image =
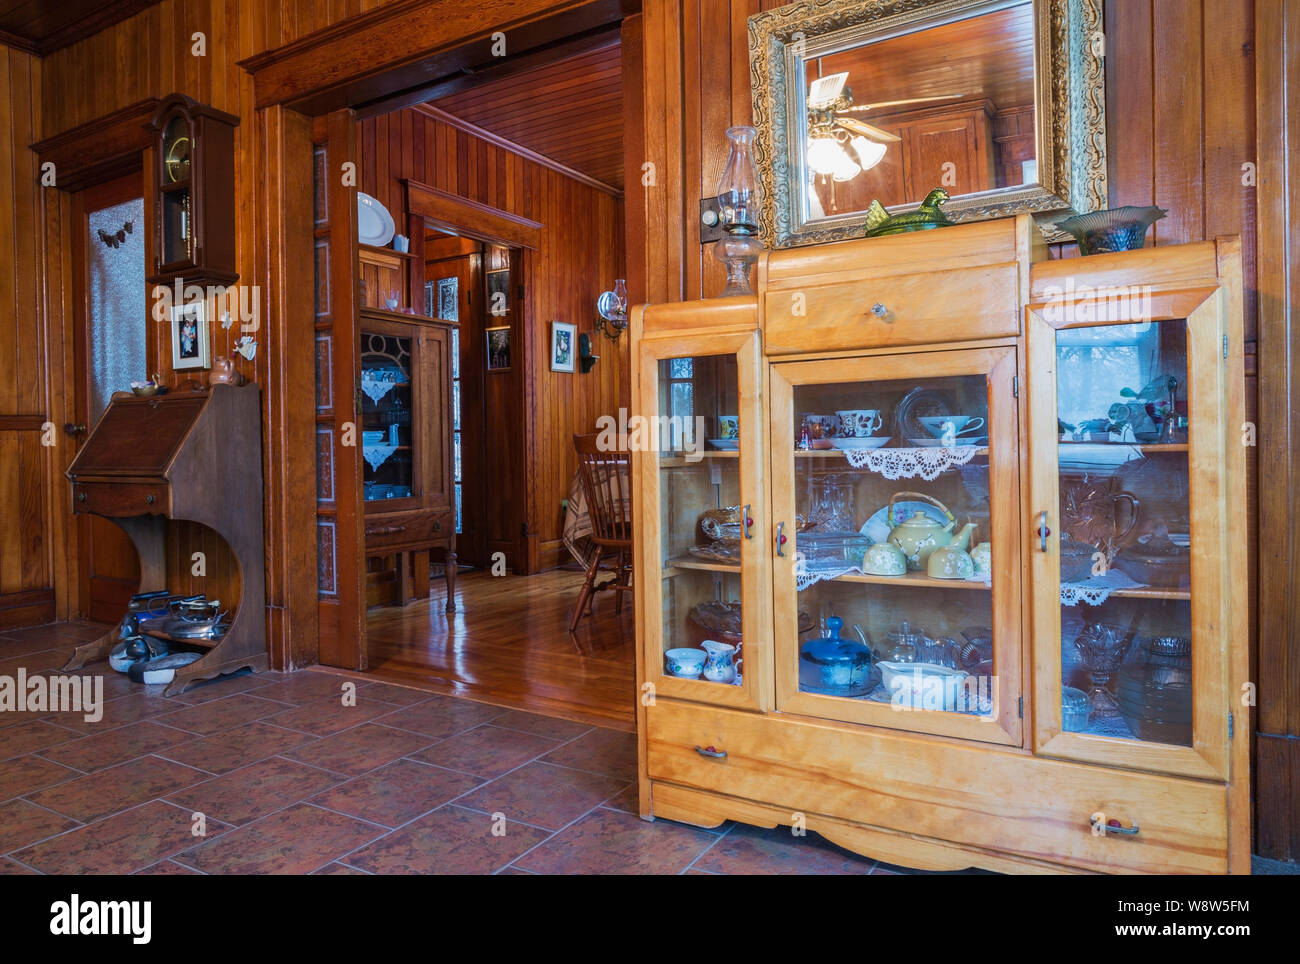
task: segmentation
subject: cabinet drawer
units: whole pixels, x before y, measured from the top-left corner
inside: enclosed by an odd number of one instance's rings
[[[454,518],[451,511],[423,511],[411,513],[367,517],[365,524],[365,543],[367,552],[377,549],[396,549],[418,544],[448,541],[454,536]]]
[[[126,517],[150,514],[170,515],[169,485],[162,483],[114,483],[104,482],[86,483],[76,482],[72,486],[73,513],[86,513],[114,517]]]
[[[873,826],[1105,872],[1182,873],[1224,873],[1227,869],[1226,786],[1061,762],[992,748],[785,717],[732,711],[661,699],[647,709],[648,767],[650,778],[774,805],[796,812],[813,812]],[[1140,827],[1137,836],[1093,836],[1089,821],[1094,812]],[[703,755],[696,747],[721,755]]]
[[[802,353],[924,344],[1019,335],[1020,328],[1017,296],[1020,268],[1015,262],[953,269],[940,272],[838,280],[766,293],[765,347],[768,354]]]

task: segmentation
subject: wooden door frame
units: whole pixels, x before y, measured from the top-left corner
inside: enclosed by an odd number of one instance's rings
[[[540,353],[532,298],[536,259],[542,242],[543,224],[501,209],[445,192],[415,180],[404,178],[405,214],[411,222],[418,221],[422,229],[417,232],[412,222],[410,233],[415,247],[422,247],[425,225],[485,243],[509,248],[512,252],[511,270],[518,261],[518,282],[526,296],[516,299],[522,309],[520,317],[521,352],[510,360],[521,374],[523,394],[519,453],[524,466],[535,465],[537,439],[532,429],[538,408],[537,379],[530,377]],[[514,533],[514,569],[517,574],[536,572],[540,563],[540,547],[536,534],[527,523],[541,517],[537,490],[526,471],[512,481],[515,502],[523,511],[524,528]],[[423,259],[417,256],[416,263],[423,265]]]
[[[1293,367],[1300,356],[1300,332],[1293,323],[1300,308],[1300,178],[1295,174],[1300,136],[1300,107],[1289,93],[1295,86],[1296,47],[1300,44],[1300,10],[1285,0],[1255,0],[1256,131],[1257,321],[1257,408],[1259,423],[1257,472],[1258,544],[1256,575],[1257,650],[1250,677],[1258,682],[1258,705],[1253,728],[1255,851],[1264,857],[1300,862],[1300,697],[1300,526],[1300,516],[1293,509],[1300,486],[1300,394],[1295,389]]]
[[[160,100],[150,97],[31,145],[41,169],[51,163],[56,177],[55,186],[40,190],[41,258],[48,387],[46,418],[57,426],[56,444],[45,483],[53,564],[53,619],[76,619],[86,604],[81,587],[79,527],[71,514],[71,489],[64,473],[75,455],[75,446],[63,444],[62,425],[77,422],[77,399],[82,388],[78,386],[75,353],[78,226],[75,199],[80,191],[141,171],[146,225],[152,214],[147,178],[152,144],[146,125]],[[146,266],[151,255],[151,232],[145,232]]]
[[[300,293],[313,290],[311,121],[341,107],[389,109],[428,98],[440,78],[490,61],[496,69],[511,62],[535,65],[571,52],[566,44],[575,34],[604,29],[638,12],[641,0],[518,0],[470,9],[457,1],[404,0],[346,19],[296,41],[239,62],[252,79],[255,113],[250,142],[240,141],[240,189],[257,197],[248,214],[257,249],[240,257],[254,261],[253,281],[267,293],[266,350],[258,355],[265,390],[268,637],[272,668],[289,669],[318,663],[316,500],[305,490],[315,482],[315,472],[290,474],[288,466],[315,466],[316,445],[313,407],[293,404],[304,384],[314,384],[313,307]],[[506,33],[508,58],[491,57],[492,34]]]

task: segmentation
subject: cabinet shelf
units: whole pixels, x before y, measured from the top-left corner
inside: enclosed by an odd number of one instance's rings
[[[921,573],[909,573],[902,576],[882,576],[867,574],[847,574],[830,581],[848,583],[902,586],[917,588],[967,589],[989,591],[990,584],[975,580],[954,580],[933,578]],[[737,563],[716,562],[685,557],[678,557],[668,561],[664,568],[664,577],[675,575],[675,570],[722,572],[740,574],[742,566]],[[1125,592],[1129,594],[1146,592],[1147,590],[1132,589]]]
[[[1110,596],[1114,597],[1165,600],[1190,600],[1191,594],[1189,590],[1181,590],[1142,586],[1112,590]]]
[[[1067,440],[1062,439],[1058,442],[1061,446],[1082,447],[1087,446],[1099,448],[1119,449],[1124,448],[1134,450],[1144,454],[1169,453],[1187,453],[1189,449],[1188,443],[1136,443],[1114,442],[1098,442]]]
[[[823,450],[796,450],[794,454],[796,458],[811,458],[846,459],[845,450],[835,449],[825,449]],[[976,448],[975,456],[988,456],[989,452],[988,446]],[[871,450],[872,451],[887,451],[904,448],[914,448],[910,446],[892,446]],[[862,471],[868,471],[865,467]]]

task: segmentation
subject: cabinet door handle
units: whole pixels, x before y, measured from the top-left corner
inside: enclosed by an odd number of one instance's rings
[[[724,750],[718,750],[713,746],[701,747],[697,745],[694,750],[702,756],[717,759],[722,759],[727,757],[727,752]]]
[[[1039,526],[1037,531],[1040,538],[1040,551],[1047,553],[1047,542],[1048,536],[1052,533],[1047,524],[1048,514],[1046,510],[1040,513]]]
[[[80,502],[86,502],[88,497],[86,492],[82,491],[77,493],[77,500]]]
[[[788,538],[784,535],[784,531],[785,522],[778,522],[776,540],[776,553],[778,557],[784,557],[784,546]]]
[[[747,539],[753,539],[751,528],[753,524],[753,520],[751,516],[751,506],[747,504],[743,508],[743,518],[742,522],[744,537]]]
[[[406,525],[385,525],[383,526],[369,527],[365,530],[367,535],[385,535],[401,533],[405,531]]]
[[[1136,822],[1125,828],[1117,819],[1112,818],[1107,821],[1101,813],[1094,813],[1090,818],[1090,824],[1095,830],[1100,826],[1105,828],[1098,835],[1109,835],[1114,834],[1126,836],[1138,836],[1140,829]]]

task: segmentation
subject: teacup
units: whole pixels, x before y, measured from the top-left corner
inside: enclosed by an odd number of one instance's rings
[[[826,415],[810,414],[805,417],[811,437],[815,439],[827,439],[835,437],[839,434],[840,426],[840,419],[838,415]]]
[[[963,435],[975,432],[984,427],[986,421],[981,417],[973,417],[961,415],[919,417],[919,421],[935,438],[940,439],[950,436],[954,438]]]
[[[837,412],[840,424],[840,436],[850,438],[854,437],[863,438],[872,436],[882,425],[882,419],[879,410],[842,410]]]
[[[706,659],[706,653],[701,650],[693,648],[675,648],[668,650],[665,654],[666,667],[670,675],[681,678],[698,679],[703,669]]]
[[[718,417],[719,427],[719,438],[724,439],[739,439],[739,420],[738,416],[730,415],[723,415]]]

